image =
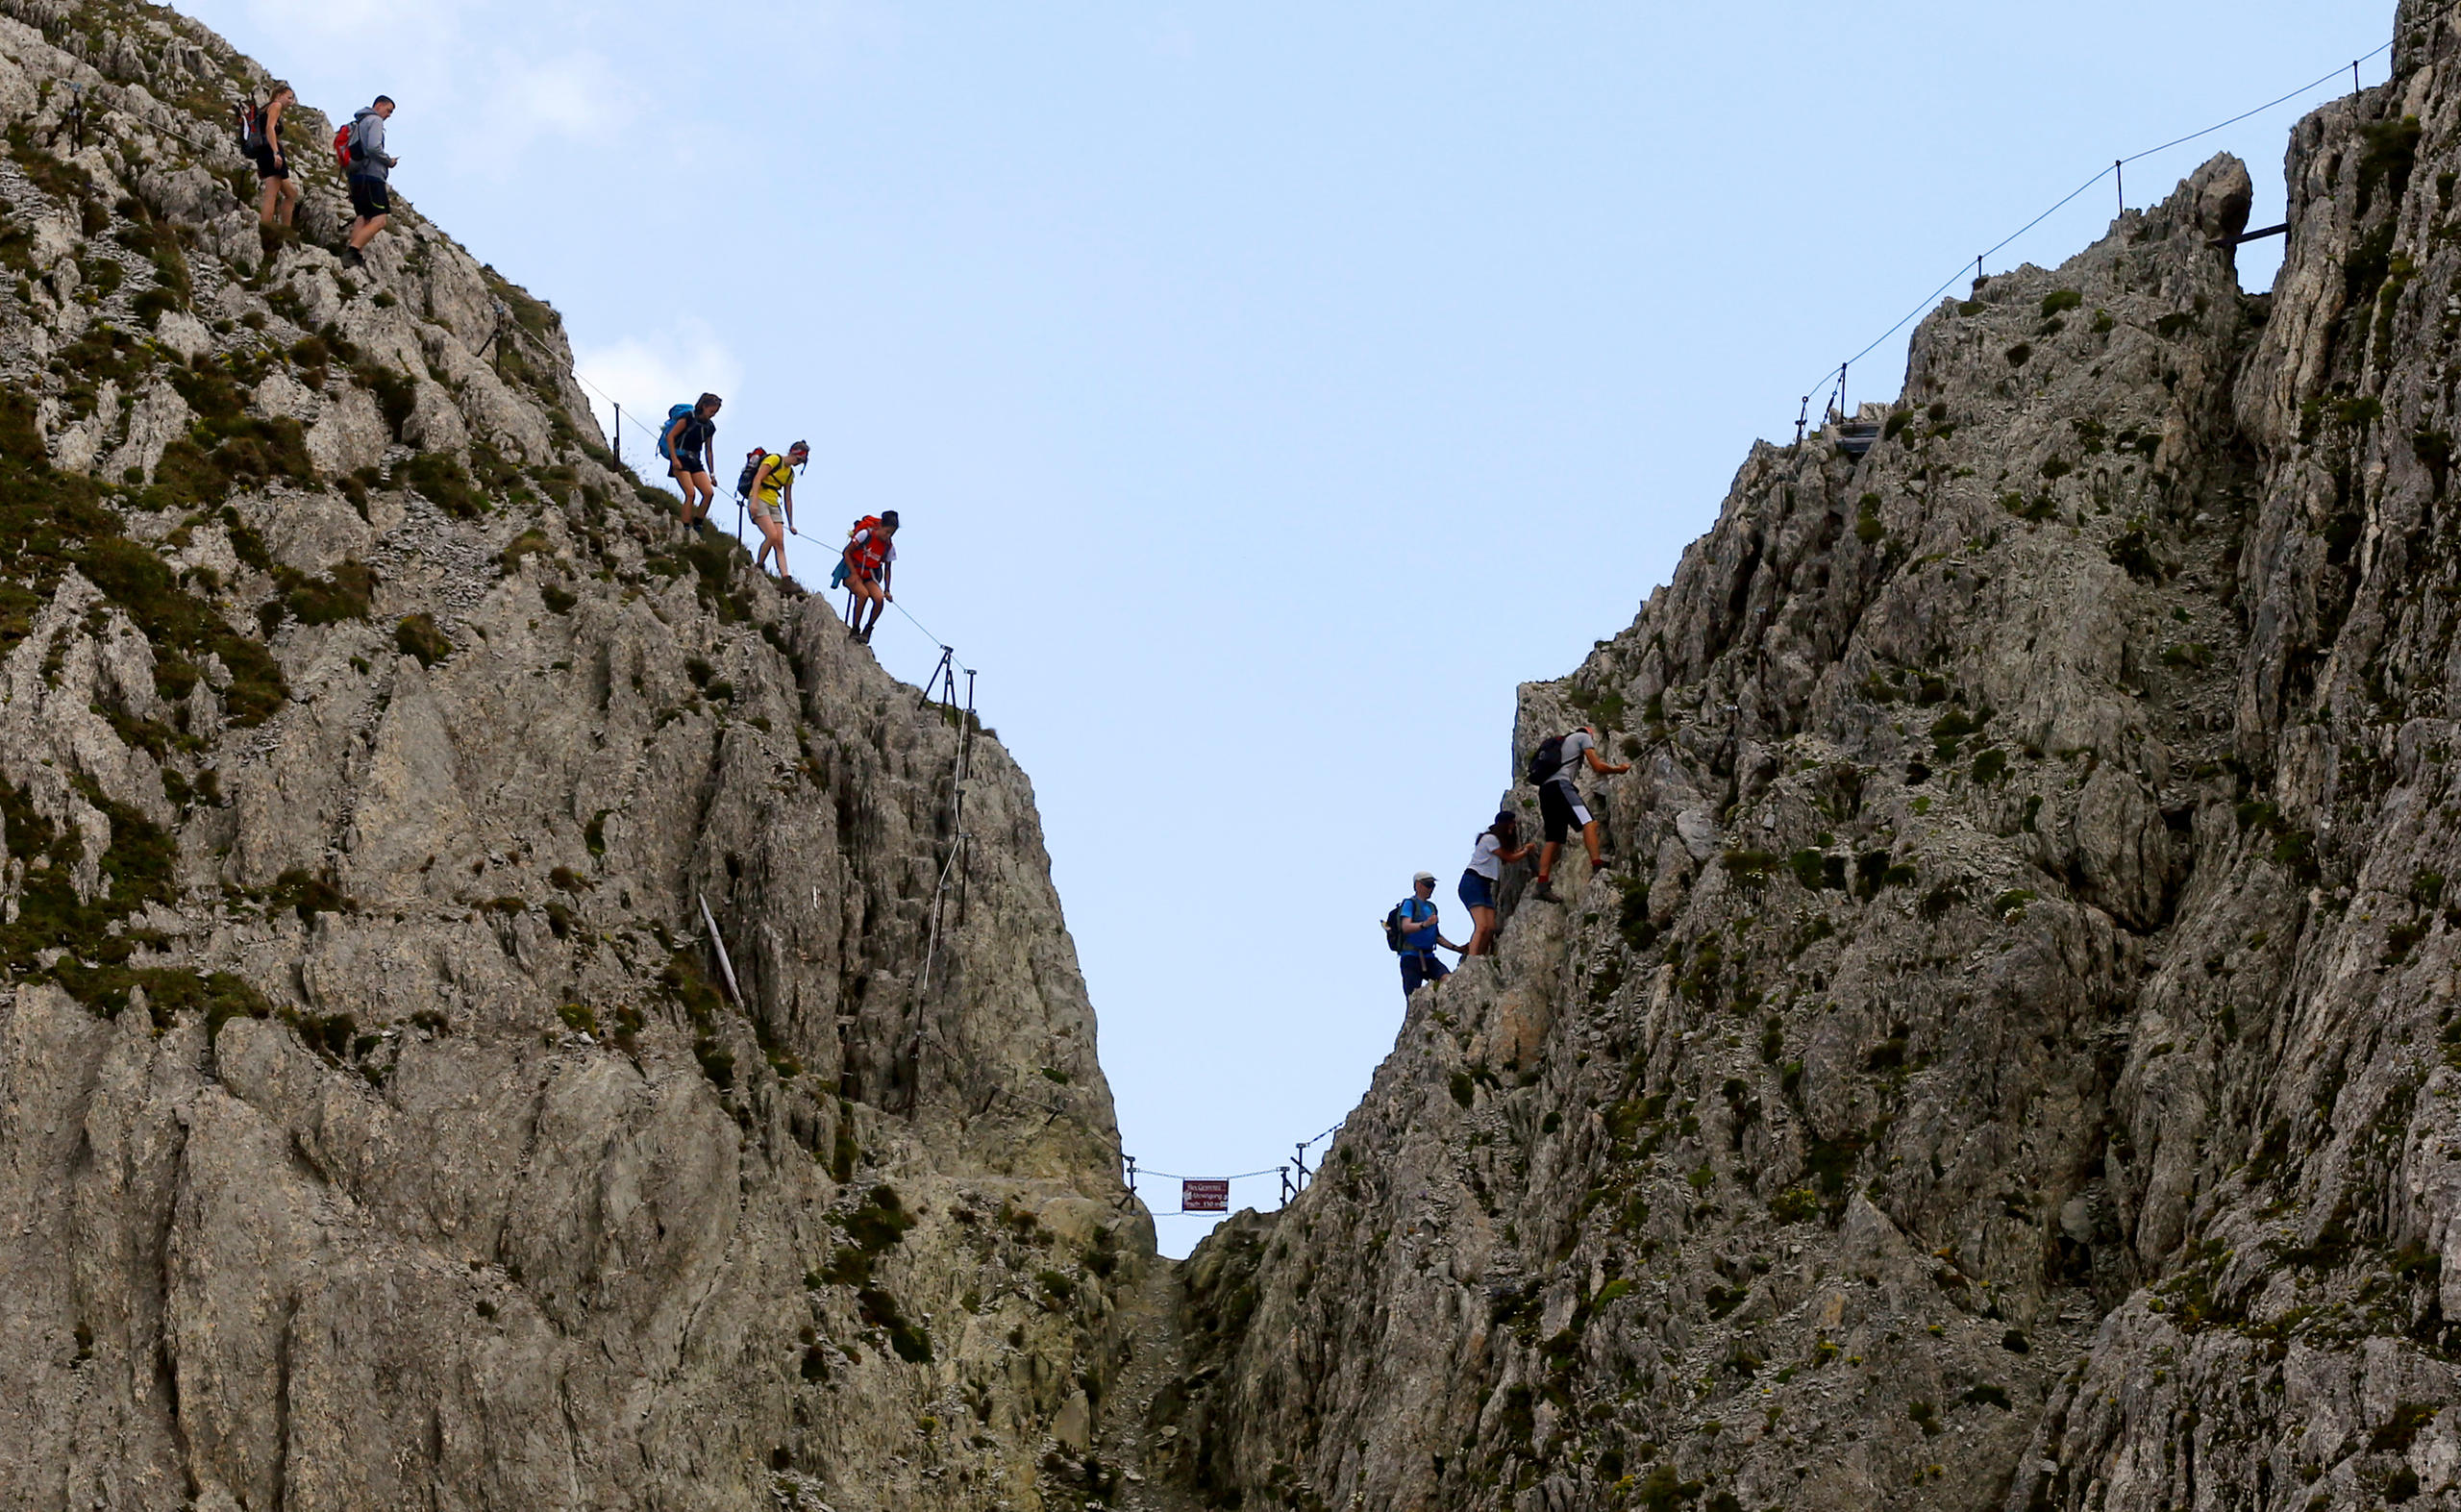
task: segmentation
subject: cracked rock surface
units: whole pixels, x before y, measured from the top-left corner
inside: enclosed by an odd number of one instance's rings
[[[1750,455],[1715,526],[1628,628],[1560,681],[1524,686],[1511,757],[1586,719],[1631,773],[1584,781],[1612,835],[1608,867],[1589,877],[1575,845],[1551,905],[1508,886],[1501,953],[1425,991],[1313,1186],[1283,1212],[1228,1223],[1182,1268],[1188,1369],[1155,1400],[1171,1475],[1219,1505],[1451,1508],[2320,1508],[2461,1504],[2461,1277],[2442,1274],[2461,1223],[2461,787],[2455,707],[2461,528],[2449,479],[2461,316],[2461,38],[2451,6],[2403,5],[2392,81],[2312,113],[2291,135],[2288,261],[2270,295],[2241,294],[2227,245],[2250,203],[2245,169],[2221,158],[2060,267],[2001,274],[1921,325],[1902,397],[1864,411],[1879,434],[1855,456],[1838,429]]]
[[[6,0],[0,18],[0,1506],[37,1508],[1037,1507],[1079,1498],[1064,1470],[1112,1367],[1114,1298],[1153,1284],[1151,1223],[1120,1186],[1112,1109],[1027,781],[990,732],[886,677],[823,601],[757,574],[738,546],[689,538],[606,450],[573,376],[560,321],[404,206],[359,271],[332,255],[348,212],[313,112],[295,112],[303,235],[261,240],[226,105],[265,75],[198,25],[150,6]]]
[[[1567,678],[1523,687],[1510,757],[1584,720],[1630,773],[1584,781],[1610,836],[1604,869],[1568,860],[1550,903],[1508,877],[1499,954],[1425,991],[1312,1185],[1278,1215],[1239,1214],[1175,1268],[1118,1176],[1112,1108],[1027,783],[989,731],[886,678],[823,604],[693,538],[602,447],[556,315],[403,207],[360,271],[332,257],[347,207],[301,111],[302,234],[261,239],[223,107],[262,71],[173,12],[100,0],[0,0],[0,1505],[53,1508],[1264,1506],[1336,1509],[2346,1508],[2461,1502],[2461,1280],[2442,1274],[2461,1219],[2461,732],[2453,729],[2461,541],[2450,479],[2461,371],[2461,37],[2449,5],[2400,9],[2392,82],[2315,112],[2291,136],[2288,259],[2272,293],[2242,294],[2228,245],[2250,207],[2245,169],[2219,158],[2060,267],[1997,275],[1921,325],[1901,398],[1791,446],[1757,446],[1673,581]]]

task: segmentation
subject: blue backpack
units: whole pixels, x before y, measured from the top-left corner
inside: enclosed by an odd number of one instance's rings
[[[656,456],[671,461],[675,459],[669,448],[670,437],[678,421],[684,419],[695,413],[696,405],[692,403],[680,403],[670,407],[665,423],[661,426],[656,447]]]

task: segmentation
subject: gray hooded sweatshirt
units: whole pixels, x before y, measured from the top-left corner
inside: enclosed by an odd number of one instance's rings
[[[352,176],[386,180],[394,160],[385,154],[385,119],[372,106],[359,111],[354,117],[351,141],[355,151],[351,171]]]

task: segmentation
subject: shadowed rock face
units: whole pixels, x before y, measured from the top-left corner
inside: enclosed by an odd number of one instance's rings
[[[1508,889],[1501,953],[1424,993],[1316,1183],[1282,1214],[1234,1218],[1174,1277],[1152,1270],[1027,784],[995,741],[887,679],[822,604],[684,537],[600,444],[556,317],[405,209],[359,272],[329,255],[347,212],[311,112],[297,116],[306,241],[261,244],[222,110],[261,70],[168,12],[0,1],[0,1503],[59,1508],[1258,1506],[1421,1508],[2337,1507],[2451,1500],[2461,1469],[2461,1289],[2441,1268],[2461,1213],[2453,683],[2452,345],[2461,333],[2461,41],[2446,8],[2403,9],[2394,82],[2311,115],[2292,138],[2290,257],[2272,296],[2242,297],[2223,239],[2245,225],[2248,176],[2221,159],[2058,270],[2018,269],[1930,317],[1873,451],[1760,446],[1672,583],[1567,679],[1524,688],[1513,754],[1582,718],[1633,771],[1587,782],[1612,834],[1605,871],[1570,862],[1552,904]],[[704,900],[742,991],[724,993]]]
[[[1112,1295],[1152,1254],[1150,1226],[1119,1190],[1113,1112],[1026,781],[998,744],[884,676],[824,603],[760,578],[736,548],[691,543],[602,446],[556,317],[405,208],[360,272],[328,252],[348,217],[318,115],[293,115],[307,240],[261,244],[226,105],[264,74],[193,23],[144,6],[0,5],[0,1504],[34,1508],[1041,1506],[1052,1427],[1081,1427],[1106,1377]],[[739,1005],[723,993],[703,900],[742,985]]]
[[[2008,273],[1925,321],[1880,442],[1859,462],[1823,437],[1752,453],[1715,526],[1634,622],[1562,681],[1524,687],[1513,752],[1586,717],[1632,773],[1586,781],[1613,834],[1606,872],[1569,863],[1558,905],[1517,899],[1498,956],[1422,995],[1315,1186],[1283,1213],[1229,1224],[1184,1268],[1191,1370],[1157,1399],[1183,1477],[1222,1504],[1452,1508],[2335,1507],[2461,1496],[2461,1285],[2440,1263],[2461,1219],[2461,1026],[2453,1005],[2461,816],[2451,703],[2461,559],[2450,484],[2453,340],[2461,328],[2461,45],[2448,6],[2404,6],[2393,82],[2315,112],[2292,136],[2289,260],[2272,296],[2242,297],[2223,247],[2249,212],[2245,171],[2221,159],[2058,269]]]

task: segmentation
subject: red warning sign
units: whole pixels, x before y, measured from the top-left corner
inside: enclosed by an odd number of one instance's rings
[[[1182,1179],[1182,1210],[1190,1212],[1228,1212],[1230,1181],[1225,1179]]]

